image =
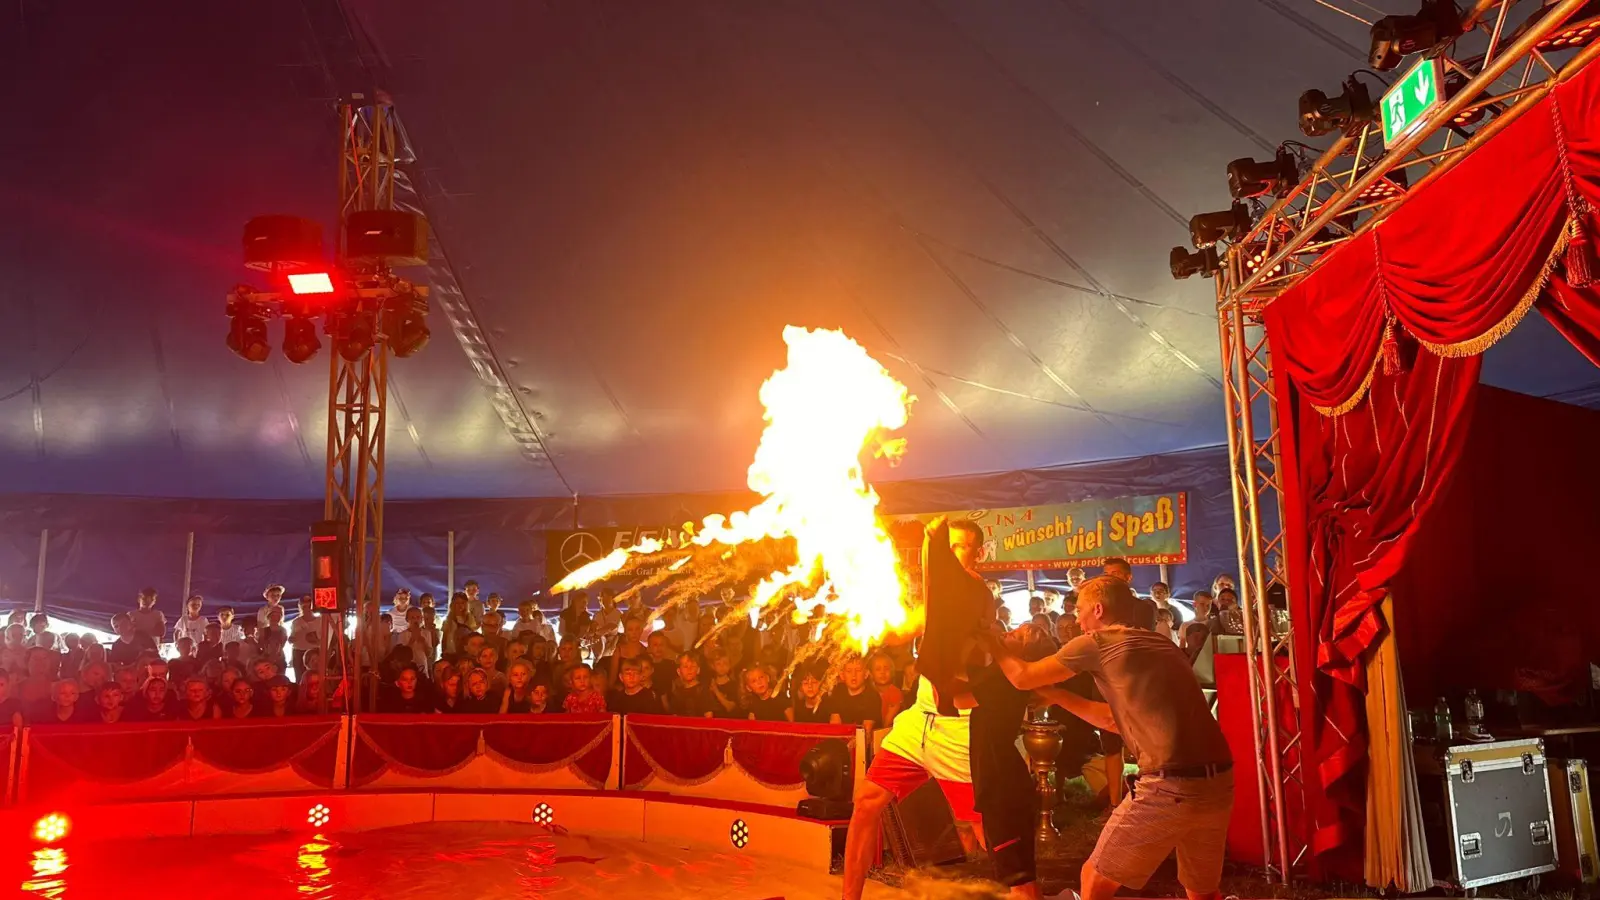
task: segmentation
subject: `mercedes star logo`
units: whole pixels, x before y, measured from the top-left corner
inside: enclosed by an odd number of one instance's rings
[[[560,548],[561,563],[567,574],[590,562],[600,559],[605,553],[598,538],[587,532],[576,532],[565,539]]]

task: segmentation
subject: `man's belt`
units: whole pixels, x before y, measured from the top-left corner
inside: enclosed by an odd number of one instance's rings
[[[1161,777],[1172,778],[1211,778],[1230,771],[1233,767],[1232,761],[1223,763],[1193,766],[1166,768],[1150,773]]]

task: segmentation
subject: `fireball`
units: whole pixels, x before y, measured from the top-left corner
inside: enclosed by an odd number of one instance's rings
[[[751,509],[707,517],[698,529],[686,529],[689,548],[666,549],[658,540],[619,550],[570,574],[551,589],[559,594],[613,575],[646,557],[678,557],[640,588],[681,578],[698,589],[755,575],[761,579],[737,615],[777,609],[786,603],[811,598],[824,606],[831,639],[860,652],[889,634],[905,632],[916,625],[898,553],[877,514],[879,498],[864,477],[863,457],[869,454],[898,458],[905,443],[888,437],[906,424],[911,395],[861,346],[841,332],[789,327],[782,333],[788,348],[787,365],[773,374],[759,389],[766,424],[746,484],[763,499]]]

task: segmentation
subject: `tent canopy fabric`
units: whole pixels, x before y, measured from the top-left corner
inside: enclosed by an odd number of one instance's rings
[[[433,343],[392,368],[387,486],[390,497],[554,497],[739,490],[761,425],[756,386],[781,363],[783,325],[843,327],[918,395],[905,465],[876,479],[1008,471],[1217,445],[1224,439],[1210,282],[1172,282],[1163,263],[1190,215],[1226,205],[1223,165],[1236,156],[1264,157],[1293,131],[1296,94],[1335,85],[1365,57],[1365,26],[1314,0],[1120,0],[882,0],[872,3],[362,1],[350,5],[389,70],[390,89],[431,184],[431,217],[496,355],[548,443],[550,459],[529,460],[506,431],[443,314],[432,313]],[[331,220],[335,189],[334,96],[315,0],[247,5],[178,0],[156,9],[76,0],[23,0],[0,14],[1,111],[0,168],[0,492],[120,494],[153,497],[308,499],[322,494],[327,363],[247,365],[224,349],[223,294],[248,275],[239,264],[239,227],[252,215],[279,211]],[[1541,322],[1510,337],[1487,362],[1487,380],[1528,393],[1593,395],[1594,372]]]

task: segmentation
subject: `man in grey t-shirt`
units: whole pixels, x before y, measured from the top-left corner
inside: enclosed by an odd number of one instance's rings
[[[1055,656],[1029,663],[996,648],[1001,668],[1016,688],[1032,689],[1092,725],[1121,734],[1141,769],[1135,789],[1114,811],[1083,869],[1080,890],[1083,900],[1108,900],[1124,884],[1139,889],[1168,855],[1177,852],[1179,878],[1191,900],[1217,896],[1233,790],[1232,759],[1227,743],[1205,700],[1185,653],[1160,634],[1132,625],[1141,618],[1140,601],[1126,582],[1106,575],[1079,586],[1076,613],[1084,634],[1068,642]],[[1101,704],[1052,687],[1080,672],[1090,672],[1106,702]]]

